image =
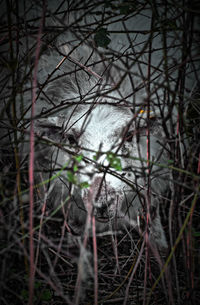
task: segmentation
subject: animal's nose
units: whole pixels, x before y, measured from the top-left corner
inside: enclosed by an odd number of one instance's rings
[[[107,205],[103,205],[100,207],[95,207],[94,210],[94,216],[99,219],[103,219],[108,220],[109,216],[108,209]]]

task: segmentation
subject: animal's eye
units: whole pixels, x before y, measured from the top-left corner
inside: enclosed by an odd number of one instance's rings
[[[134,131],[130,131],[126,133],[125,137],[125,141],[130,142],[132,142],[134,133]]]
[[[67,140],[68,139],[70,145],[77,145],[78,144],[78,140],[76,139],[74,135],[70,134],[67,136]]]
[[[35,129],[37,133],[41,135],[42,136],[44,136],[55,141],[59,139],[61,136],[61,129],[60,127],[49,124],[37,124]]]
[[[61,128],[56,126],[49,126],[47,127],[45,128],[47,129],[44,128],[46,134],[49,135],[61,134]]]

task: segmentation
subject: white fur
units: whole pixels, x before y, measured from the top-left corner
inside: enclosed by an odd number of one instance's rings
[[[125,107],[102,105],[95,105],[89,114],[89,106],[81,107],[72,117],[70,110],[67,116],[60,117],[60,121],[57,117],[37,120],[37,130],[44,133],[47,138],[57,142],[62,142],[63,150],[57,146],[49,148],[39,149],[38,164],[39,169],[52,167],[61,168],[65,163],[70,167],[73,163],[73,156],[66,152],[65,148],[73,151],[73,144],[70,148],[69,138],[79,139],[77,143],[80,148],[76,153],[85,157],[79,164],[80,168],[76,175],[78,185],[87,181],[90,186],[86,189],[82,189],[75,187],[73,194],[74,198],[72,212],[69,210],[69,223],[73,231],[77,233],[82,232],[86,216],[85,212],[81,217],[81,212],[76,202],[82,200],[81,207],[84,210],[91,199],[90,193],[92,193],[92,198],[93,212],[96,216],[97,220],[97,232],[110,231],[110,225],[117,221],[119,229],[126,225],[130,225],[138,228],[138,217],[145,217],[143,212],[146,208],[147,200],[148,178],[147,161],[146,137],[145,132],[147,129],[139,114],[130,125],[130,132],[136,133],[135,122],[141,122],[141,132],[134,135],[131,142],[127,141],[125,131],[128,125],[133,119],[133,115],[131,111]],[[151,240],[155,240],[160,247],[166,247],[166,241],[160,221],[158,203],[160,199],[160,194],[165,191],[167,184],[162,180],[166,179],[167,172],[158,166],[151,167],[151,194],[149,198],[151,205],[155,210],[150,226],[151,230],[150,236]],[[151,145],[150,158],[156,164],[162,164],[166,162],[166,154],[158,143],[159,137],[162,134],[158,123],[152,130],[155,134],[150,137]],[[55,185],[49,200],[53,201],[54,206],[59,205],[62,199],[60,195],[60,190],[63,189],[63,183],[68,184],[66,177],[66,171],[63,171],[58,179],[54,181]],[[108,167],[109,163],[107,155],[110,152],[116,153],[116,158],[120,159],[122,171],[116,172],[115,168]],[[50,133],[51,126],[60,126],[64,137],[56,138],[59,134],[56,132]],[[63,198],[67,197],[68,191],[65,187]],[[97,161],[93,161],[96,155],[98,156]]]

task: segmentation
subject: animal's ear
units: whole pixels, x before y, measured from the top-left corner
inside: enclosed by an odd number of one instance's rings
[[[143,109],[140,108],[136,114],[135,113],[135,118],[134,122],[135,126],[135,129],[139,131],[146,130],[148,129],[155,134],[161,131],[162,129],[162,119],[160,113],[155,111],[152,109],[147,110]]]

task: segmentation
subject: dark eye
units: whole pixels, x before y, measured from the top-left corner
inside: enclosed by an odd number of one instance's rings
[[[46,137],[53,140],[58,140],[61,136],[61,128],[53,125],[41,124],[37,124],[35,129],[41,136],[45,136]]]
[[[74,135],[71,134],[67,136],[67,138],[69,142],[70,145],[77,145],[78,144],[78,140],[76,139]]]
[[[133,131],[130,131],[126,133],[125,137],[125,141],[130,142],[132,142],[134,133]]]

